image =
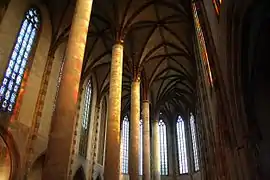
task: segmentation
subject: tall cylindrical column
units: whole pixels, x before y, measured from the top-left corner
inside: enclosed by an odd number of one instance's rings
[[[153,123],[153,180],[160,180],[160,148],[159,131],[159,123],[158,119],[155,119]]]
[[[77,99],[82,67],[86,42],[92,7],[92,0],[77,0],[75,12],[73,19],[68,42],[62,74],[62,79],[60,85],[54,113],[52,118],[52,122],[45,162],[43,172],[42,179],[47,180],[47,179],[54,180],[67,179],[70,160],[71,149],[75,125],[75,119],[77,107]]]
[[[131,114],[130,133],[130,143],[129,162],[129,174],[130,180],[138,180],[139,176],[139,148],[140,128],[140,80],[136,80],[132,82],[131,91]]]
[[[149,101],[145,100],[144,102],[143,100],[143,111],[142,109],[143,115],[143,180],[150,180],[151,178],[150,158],[150,153],[151,155],[150,148],[150,130],[149,105]]]
[[[120,127],[121,105],[122,86],[123,52],[123,45],[120,43],[113,45],[111,66],[110,79],[109,100],[107,129],[106,140],[105,162],[104,175],[104,180],[118,180],[120,176]]]

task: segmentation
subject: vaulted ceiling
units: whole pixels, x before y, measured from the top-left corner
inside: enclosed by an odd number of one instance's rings
[[[134,77],[140,76],[142,87],[141,93],[143,99],[148,98],[154,111],[162,110],[169,119],[171,114],[181,113],[185,113],[187,109],[193,109],[195,100],[196,65],[193,50],[193,23],[189,0],[94,0],[92,9],[91,20],[87,43],[83,68],[83,79],[92,74],[96,79],[98,92],[100,92],[99,97],[108,92],[109,82],[109,76],[112,47],[116,40],[120,39],[124,41],[123,95],[122,108],[124,113],[129,111],[130,107],[130,93],[131,83]],[[59,18],[53,18],[53,30],[57,36],[62,33],[70,26],[72,14],[75,4],[74,0],[60,0],[56,1],[48,0],[48,5],[52,15]]]

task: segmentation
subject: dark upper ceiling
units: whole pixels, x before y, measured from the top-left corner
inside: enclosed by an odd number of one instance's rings
[[[129,111],[130,101],[130,86],[133,78],[140,75],[142,86],[142,98],[148,97],[151,101],[153,110],[162,110],[169,118],[170,114],[185,113],[186,110],[194,107],[196,73],[195,60],[193,52],[193,22],[191,13],[189,0],[94,0],[92,9],[90,29],[89,31],[83,68],[83,78],[93,74],[97,81],[99,96],[108,91],[109,81],[109,75],[112,46],[117,39],[124,39],[124,59],[123,82],[123,103],[122,107],[124,112]],[[75,4],[74,0],[47,0],[52,18],[53,30],[56,39],[67,30],[70,25]]]

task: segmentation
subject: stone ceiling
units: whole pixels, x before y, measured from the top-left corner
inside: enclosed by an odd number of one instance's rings
[[[195,100],[196,65],[193,50],[193,23],[189,0],[94,0],[93,4],[90,27],[86,49],[82,78],[86,78],[93,73],[98,85],[99,98],[109,90],[109,75],[112,47],[117,38],[124,41],[123,97],[122,109],[124,113],[129,111],[130,101],[130,90],[132,79],[138,76],[140,76],[142,86],[145,91],[141,90],[142,99],[148,97],[151,103],[154,111],[161,110],[170,119],[172,114],[185,113],[187,109],[193,109]],[[55,1],[49,0],[47,2],[52,17],[53,31],[56,40],[63,36],[68,36],[68,32],[70,25],[75,4],[74,0],[59,0]]]

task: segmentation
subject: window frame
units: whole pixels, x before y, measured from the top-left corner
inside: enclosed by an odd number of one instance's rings
[[[169,176],[169,164],[168,149],[168,133],[167,126],[164,120],[162,119],[164,118],[160,118],[158,124],[159,130],[158,128],[159,132],[159,140],[160,156],[160,175],[163,176]],[[166,151],[165,156],[166,160],[164,164],[166,165],[165,169],[166,173],[164,174],[163,175],[162,168],[162,157],[161,152],[162,154],[161,149],[162,147],[161,146],[165,147]],[[163,138],[166,140],[165,145],[161,145],[161,131],[160,126],[161,128],[161,123],[164,125],[162,125],[165,129],[165,136],[167,137]]]
[[[181,115],[179,115],[177,116],[176,127],[176,138],[177,148],[176,146],[177,150],[177,160],[178,168],[178,172],[180,176],[182,175],[186,175],[190,173],[189,162],[190,164],[189,157],[189,143],[188,145],[189,141],[187,131],[188,130],[186,124],[185,120],[183,119]],[[180,170],[181,163],[180,162],[180,154],[179,154],[181,150],[179,148],[178,142],[179,144],[178,135],[178,126],[177,124],[178,122],[181,118],[184,128],[184,132],[182,133],[185,140],[185,146],[184,144],[186,153],[185,155],[186,159],[186,168],[187,172],[185,172],[181,173]],[[179,118],[180,116],[180,119]]]
[[[221,7],[223,0],[212,0],[213,5],[215,12],[216,16],[219,18],[220,17]]]
[[[128,115],[124,115],[122,119],[121,138],[121,145],[120,150],[121,148],[120,154],[121,162],[120,166],[120,170],[121,174],[127,175],[129,172],[129,155],[130,135],[130,122],[129,117]],[[127,132],[124,134],[123,133],[124,129],[126,126],[124,126],[124,121],[127,122]],[[125,146],[126,146],[125,153],[123,147],[124,146],[124,142],[128,143]],[[123,139],[124,136],[125,135],[125,139]],[[122,160],[125,159],[125,161]]]
[[[21,103],[22,96],[24,95],[24,90],[27,84],[27,82],[31,69],[36,51],[37,46],[39,42],[41,32],[42,28],[42,15],[40,10],[37,6],[33,5],[31,5],[25,12],[16,35],[15,41],[12,47],[12,49],[8,58],[7,64],[4,73],[2,81],[0,87],[5,86],[3,83],[6,76],[7,71],[11,61],[13,53],[14,53],[17,42],[20,36],[20,33],[22,29],[24,22],[28,19],[28,20],[28,24],[34,24],[31,22],[29,23],[32,19],[27,18],[28,13],[32,10],[36,11],[36,17],[38,21],[36,24],[36,30],[31,47],[30,48],[28,56],[26,60],[26,64],[23,71],[21,81],[19,86],[18,84],[18,89],[16,93],[15,100],[13,106],[11,110],[8,109],[8,105],[4,110],[2,106],[3,102],[4,101],[0,100],[0,111],[10,114],[17,114],[19,110]],[[16,56],[16,60],[12,60],[14,61],[14,65],[12,69],[12,72],[14,72],[15,64],[17,63],[18,57],[19,56]],[[8,84],[12,78],[11,75],[6,85],[6,89],[8,89]],[[5,97],[5,95],[7,91],[5,90],[3,95],[2,96],[3,100]],[[22,48],[22,43],[19,47],[19,50],[23,49]],[[22,42],[24,40],[25,34],[23,34]],[[12,90],[12,93],[14,93],[14,86]],[[26,47],[29,43],[29,39],[26,41],[28,41]],[[23,55],[25,55],[26,50],[25,50]],[[8,101],[9,103],[11,97],[10,97]],[[31,32],[32,32],[34,28],[32,28]],[[20,64],[19,69],[20,68],[22,67]],[[17,74],[16,78],[19,76]],[[14,78],[14,82],[16,81]]]
[[[143,156],[143,140],[144,142],[143,135],[143,121],[144,120],[140,119],[140,128],[139,132],[140,130],[139,147],[139,176],[143,176],[143,159],[144,161]]]
[[[195,115],[194,117],[193,113],[190,113],[189,120],[190,133],[191,139],[191,145],[192,159],[193,159],[192,163],[192,167],[194,172],[199,172],[201,168],[200,165],[199,149],[198,136],[198,132],[196,122]],[[191,120],[193,116],[194,134],[192,130],[193,129],[192,127]],[[195,154],[194,148],[194,144],[195,143],[196,148],[196,152]],[[197,170],[196,167],[196,162],[197,164]],[[197,160],[196,158],[197,156]]]
[[[88,145],[89,139],[89,135],[92,112],[93,96],[93,82],[91,78],[90,78],[85,82],[87,82],[85,86],[82,94],[83,96],[83,106],[81,110],[80,117],[81,121],[80,126],[81,130],[80,131],[79,150],[79,155],[85,158],[87,158]],[[90,100],[88,110],[88,119],[87,123],[86,128],[83,127],[83,123],[84,119],[85,111],[86,96],[89,91],[88,92],[89,85],[90,87]]]

